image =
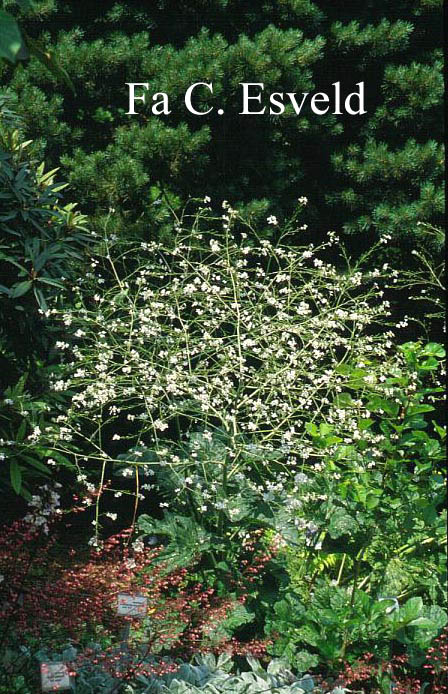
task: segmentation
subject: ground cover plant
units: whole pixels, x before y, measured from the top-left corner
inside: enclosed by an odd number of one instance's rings
[[[193,584],[189,570],[166,571],[166,564],[155,564],[160,548],[147,551],[141,541],[133,539],[131,530],[110,537],[101,550],[94,548],[87,557],[72,549],[67,560],[54,545],[61,516],[59,491],[46,486],[34,497],[27,517],[3,529],[0,559],[2,612],[1,655],[2,668],[1,691],[30,692],[38,683],[38,663],[58,662],[67,663],[76,692],[102,691],[113,692],[197,692],[252,691],[308,692],[340,694],[348,686],[358,685],[370,692],[389,692],[391,687],[404,694],[425,690],[430,682],[434,693],[446,691],[446,628],[442,630],[423,659],[421,674],[417,673],[408,655],[391,655],[380,660],[372,653],[339,664],[339,669],[325,669],[325,675],[304,673],[307,664],[304,652],[291,669],[287,658],[271,659],[266,671],[266,648],[275,641],[241,641],[230,636],[237,626],[244,622],[244,590],[233,604],[200,584]],[[389,624],[428,627],[431,621],[416,617],[415,605],[405,604],[398,619],[393,599],[385,599],[385,604],[370,615],[372,622],[389,612]],[[117,597],[122,592],[147,596],[150,606],[143,620],[116,617]],[[246,661],[237,658],[240,671],[230,657],[250,653],[261,656],[261,662],[249,654]],[[184,659],[199,651],[203,656],[188,664]],[[326,615],[320,619],[322,628],[327,625]]]

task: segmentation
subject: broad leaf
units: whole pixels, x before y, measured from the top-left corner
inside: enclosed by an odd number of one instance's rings
[[[14,63],[21,57],[26,57],[24,44],[19,27],[14,17],[0,8],[0,57],[3,57]]]
[[[331,516],[328,529],[330,536],[334,539],[341,537],[343,535],[353,535],[359,531],[359,526],[356,520],[343,509],[337,509]]]

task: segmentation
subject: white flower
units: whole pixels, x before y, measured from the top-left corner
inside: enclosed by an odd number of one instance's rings
[[[307,197],[303,196],[302,196],[298,198],[298,201],[300,204],[305,206],[308,202],[308,201]]]
[[[273,225],[278,225],[278,221],[277,219],[274,215],[270,215],[267,219],[268,224]]]
[[[53,385],[53,390],[56,391],[61,391],[65,389],[66,387],[66,385],[64,381],[62,380],[57,380]]]
[[[143,541],[139,538],[132,544],[132,546],[135,552],[143,552],[144,550],[144,545]]]

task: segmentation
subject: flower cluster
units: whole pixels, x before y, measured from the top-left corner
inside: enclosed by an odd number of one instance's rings
[[[229,505],[226,488],[242,474],[265,501],[282,478],[260,462],[281,451],[280,464],[287,480],[311,454],[304,426],[310,417],[338,423],[347,414],[336,402],[348,379],[342,366],[348,361],[358,365],[375,364],[368,377],[379,382],[391,358],[391,331],[375,336],[374,326],[387,324],[390,309],[387,300],[378,301],[379,283],[385,273],[347,266],[343,271],[319,257],[335,240],[333,235],[318,249],[312,243],[302,247],[260,240],[258,246],[232,235],[231,225],[239,216],[226,202],[223,206],[230,216],[223,231],[211,232],[207,209],[201,208],[190,232],[179,223],[176,246],[169,248],[160,243],[143,244],[138,263],[127,276],[125,261],[114,261],[111,253],[94,264],[99,275],[80,279],[78,287],[80,308],[61,315],[71,348],[61,350],[62,375],[55,377],[54,388],[73,392],[70,409],[41,435],[59,451],[86,450],[90,462],[117,463],[117,443],[128,448],[123,475],[154,475],[149,482],[138,486],[138,498],[156,487],[165,475],[179,476],[174,498],[187,505],[195,494],[195,513],[238,514]],[[200,453],[190,448],[188,456],[182,453],[190,434],[200,431],[205,436],[226,439],[217,456],[214,451],[201,468],[212,482],[205,484],[198,472]],[[258,447],[257,461],[250,465],[259,475],[247,475],[251,444]],[[353,416],[346,421],[347,436],[356,432]],[[98,289],[98,281],[105,276],[107,289]],[[359,404],[359,416],[369,416]]]
[[[40,487],[39,494],[33,494],[29,502],[30,510],[23,520],[31,526],[37,528],[41,528],[45,534],[48,534],[50,529],[49,522],[53,519],[55,515],[62,513],[60,506],[60,494],[55,490],[61,488],[61,484],[55,482],[52,487],[47,484]]]

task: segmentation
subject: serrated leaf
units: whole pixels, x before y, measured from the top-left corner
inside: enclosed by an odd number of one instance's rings
[[[425,608],[424,612],[424,616],[430,619],[438,630],[443,629],[446,625],[448,621],[448,616],[445,610],[438,605],[432,605]]]
[[[312,646],[316,646],[319,640],[320,635],[316,628],[309,624],[305,624],[297,629],[297,638],[301,641],[306,643]],[[312,666],[307,666],[302,670],[302,672]],[[299,671],[301,669],[298,667]]]
[[[250,507],[242,496],[234,497],[229,499],[225,510],[225,513],[231,522],[237,523],[250,515],[251,511]]]
[[[237,628],[243,625],[250,623],[255,619],[255,615],[248,610],[245,606],[240,603],[237,603],[221,625],[225,630],[232,633]]]

